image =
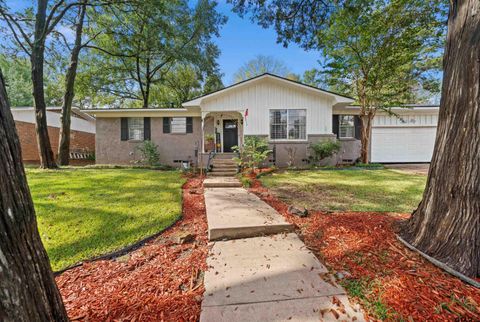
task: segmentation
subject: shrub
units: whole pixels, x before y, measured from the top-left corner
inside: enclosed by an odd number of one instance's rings
[[[142,162],[147,164],[151,166],[158,165],[160,157],[158,150],[158,146],[151,141],[147,140],[146,139],[139,147],[138,145],[138,150],[141,152],[142,156]]]
[[[327,141],[321,141],[314,143],[310,144],[309,148],[312,152],[312,154],[311,158],[314,163],[317,163],[321,161],[326,158],[330,157],[339,151],[341,147],[340,143],[337,141],[329,140]]]
[[[271,152],[268,148],[268,143],[265,139],[255,136],[246,136],[244,142],[243,149],[241,149],[237,146],[233,147],[233,150],[238,153],[239,153],[239,157],[234,160],[243,168],[250,168],[253,170],[259,166],[259,164],[265,161]]]

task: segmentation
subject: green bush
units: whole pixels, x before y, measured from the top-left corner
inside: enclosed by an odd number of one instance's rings
[[[138,149],[142,155],[142,162],[147,164],[151,166],[158,165],[160,157],[158,150],[158,146],[151,141],[147,140],[146,139],[139,147],[138,145]]]
[[[309,148],[312,152],[311,159],[315,164],[329,157],[330,157],[339,151],[341,147],[341,144],[337,141],[331,140],[327,140],[329,141],[321,141],[314,143],[310,144]]]
[[[237,146],[233,147],[233,150],[239,154],[240,157],[233,159],[238,163],[240,167],[245,168],[250,168],[253,170],[259,166],[259,164],[265,161],[271,152],[268,148],[268,143],[265,139],[255,136],[246,136],[244,142],[243,149]]]

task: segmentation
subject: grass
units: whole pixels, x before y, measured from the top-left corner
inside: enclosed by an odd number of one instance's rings
[[[83,260],[121,248],[162,230],[174,222],[181,214],[181,204],[182,196],[181,187],[184,182],[179,172],[169,171],[157,171],[137,169],[79,169],[43,170],[27,168],[26,172],[36,211],[39,231],[54,270],[58,270]]]
[[[418,205],[425,187],[426,179],[425,175],[410,174],[392,170],[328,170],[320,171],[311,170],[307,171],[287,171],[260,178],[261,182],[271,190],[282,200],[311,209],[330,211],[382,211],[407,213],[413,211]]]
[[[345,289],[350,296],[356,298],[371,315],[380,320],[385,320],[390,319],[394,317],[398,317],[398,313],[392,308],[385,304],[382,300],[380,296],[376,295],[373,290],[376,286],[378,288],[375,282],[366,278],[362,278],[360,279],[346,279],[340,283]]]

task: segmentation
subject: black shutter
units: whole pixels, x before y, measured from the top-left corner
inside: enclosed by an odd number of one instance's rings
[[[144,140],[151,140],[151,121],[149,117],[145,117],[144,120]]]
[[[332,130],[335,135],[339,138],[339,115],[332,115]]]
[[[170,133],[170,118],[168,117],[163,117],[163,133]]]
[[[191,117],[187,117],[186,120],[186,133],[193,133],[193,118]]]
[[[124,117],[122,117],[121,120],[121,141],[127,141],[128,139],[128,118]]]
[[[359,116],[354,116],[354,127],[355,135],[354,135],[356,139],[360,140],[361,138],[362,125],[361,120]]]

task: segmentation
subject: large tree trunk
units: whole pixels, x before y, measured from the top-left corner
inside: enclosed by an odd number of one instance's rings
[[[0,321],[68,321],[66,313],[50,267],[49,260],[40,239],[37,226],[33,204],[27,184],[21,156],[20,145],[15,126],[8,102],[3,77],[0,70],[0,180],[1,184],[0,197]]]
[[[40,162],[40,166],[43,168],[56,168],[54,157],[51,147],[48,131],[46,116],[46,107],[44,91],[44,70],[43,72],[46,29],[46,18],[47,0],[38,0],[35,27],[34,43],[33,43],[31,55],[31,61],[34,103],[36,120],[36,133]]]
[[[451,1],[446,47],[444,55],[444,66],[443,83],[438,126],[435,146],[425,192],[419,206],[402,230],[401,235],[410,243],[429,255],[466,275],[474,277],[480,275],[480,95],[480,2],[476,0]]]
[[[82,38],[83,26],[86,8],[83,4],[79,9],[80,10],[76,27],[76,34],[75,43],[71,53],[70,64],[66,74],[65,86],[65,90],[62,107],[60,133],[59,137],[58,156],[57,161],[59,165],[69,165],[70,143],[71,111],[74,95],[74,88],[79,56],[82,46]]]

